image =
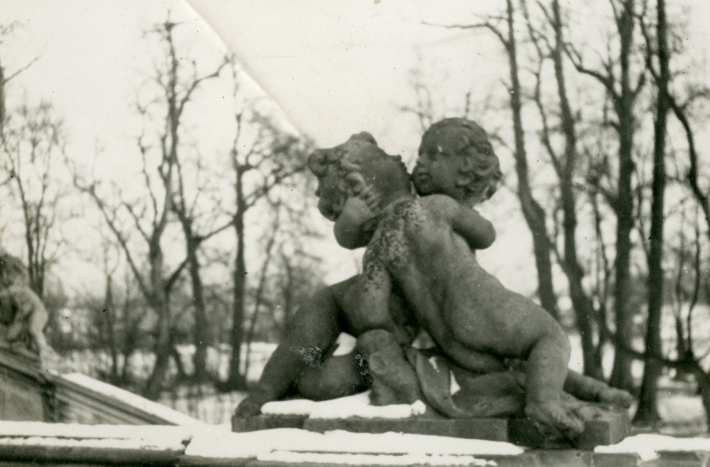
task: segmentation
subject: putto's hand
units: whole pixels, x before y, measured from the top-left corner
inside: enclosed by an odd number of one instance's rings
[[[359,194],[358,197],[363,200],[369,209],[374,213],[378,212],[380,202],[380,198],[374,191],[370,186],[365,186]]]
[[[259,398],[253,396],[249,396],[240,403],[235,410],[235,414],[237,417],[246,418],[256,416],[260,414],[261,408],[266,401],[264,401]]]

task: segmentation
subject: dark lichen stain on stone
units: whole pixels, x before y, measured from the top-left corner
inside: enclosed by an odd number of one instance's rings
[[[411,264],[411,250],[406,232],[421,226],[425,215],[419,202],[415,199],[408,199],[397,203],[391,212],[384,214],[380,221],[376,232],[368,247],[364,261],[364,273],[367,279],[367,283],[375,285],[382,280],[377,264],[393,270],[398,270]]]
[[[291,347],[291,351],[297,355],[310,367],[320,367],[323,362],[323,352],[318,346],[310,347],[299,347]]]

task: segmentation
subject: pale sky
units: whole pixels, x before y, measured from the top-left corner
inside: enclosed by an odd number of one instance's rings
[[[98,143],[104,150],[99,167],[108,176],[126,180],[135,172],[135,139],[141,125],[134,112],[136,90],[151,71],[153,52],[147,48],[143,33],[151,24],[165,20],[166,11],[171,9],[173,21],[184,21],[194,32],[191,47],[204,64],[216,63],[227,48],[233,51],[255,83],[254,94],[261,89],[283,109],[290,124],[325,148],[345,141],[353,132],[370,131],[389,154],[400,153],[413,160],[420,137],[417,123],[398,108],[412,101],[411,71],[419,65],[430,83],[441,83],[434,91],[436,108],[457,108],[467,92],[473,90],[474,104],[480,104],[488,95],[500,94],[507,71],[506,59],[492,34],[426,26],[422,22],[444,24],[476,22],[476,14],[487,14],[503,5],[496,0],[451,0],[443,3],[430,0],[189,0],[189,4],[181,0],[3,0],[0,23],[17,20],[23,27],[3,45],[3,64],[10,72],[40,54],[41,59],[9,85],[10,100],[15,103],[24,94],[28,100],[50,99],[67,123],[70,153],[76,160],[91,161]],[[527,294],[535,288],[534,266],[530,253],[530,235],[510,194],[502,194],[481,208],[496,224],[500,236],[492,248],[482,255],[482,262],[508,286]],[[228,101],[229,79],[216,80],[197,101],[189,126],[209,128],[210,138],[201,138],[202,152],[211,158],[231,141],[231,115]],[[708,59],[705,31],[710,20],[710,2],[683,0],[670,5],[690,5],[688,39],[707,81]],[[572,33],[590,40],[599,36],[599,28],[588,21],[590,8],[609,10],[607,1],[597,0],[590,6],[574,1],[575,14],[569,23]],[[333,265],[332,281],[353,271],[352,257],[345,255]],[[504,172],[512,171],[512,159],[503,151],[499,151]],[[482,124],[508,124],[509,114],[501,110],[494,121]],[[327,251],[339,251],[331,235],[327,237]]]

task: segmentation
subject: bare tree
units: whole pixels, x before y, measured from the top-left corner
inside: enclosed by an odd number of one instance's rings
[[[0,135],[2,135],[2,131],[7,115],[6,90],[7,83],[29,68],[34,63],[40,58],[37,56],[16,70],[9,72],[6,70],[2,63],[2,57],[0,57]],[[15,29],[19,27],[19,24],[16,20],[11,23],[6,25],[0,25],[0,46],[3,45],[4,39],[11,35]]]
[[[638,424],[653,425],[660,421],[657,404],[657,381],[663,365],[657,360],[662,354],[661,329],[661,318],[664,301],[664,273],[662,265],[664,242],[664,224],[665,220],[664,203],[666,180],[665,156],[667,116],[670,109],[668,91],[670,79],[669,60],[667,41],[667,24],[665,8],[665,0],[657,0],[656,49],[655,53],[658,63],[657,71],[652,61],[651,44],[647,42],[647,66],[653,77],[657,87],[654,133],[653,177],[652,188],[651,227],[650,235],[651,243],[648,261],[648,317],[646,327],[646,352],[645,367],[638,408],[633,421]]]
[[[119,383],[119,349],[117,341],[117,314],[115,308],[114,278],[118,265],[117,261],[111,264],[111,259],[108,251],[109,245],[103,244],[103,270],[105,277],[105,290],[103,304],[101,308],[94,308],[95,318],[99,325],[94,328],[97,330],[98,337],[97,342],[105,343],[108,347],[111,359],[111,366],[109,380],[113,385]]]
[[[191,283],[194,312],[193,341],[196,348],[193,358],[194,371],[193,378],[197,381],[204,381],[208,378],[207,367],[207,350],[210,340],[208,317],[199,253],[203,243],[228,228],[231,224],[227,223],[217,227],[201,225],[200,218],[216,219],[220,217],[218,212],[201,212],[198,208],[197,196],[206,188],[207,180],[199,181],[193,197],[188,196],[185,179],[184,162],[176,158],[177,189],[174,194],[171,206],[176,215],[182,229],[185,245],[187,266]],[[199,161],[193,171],[198,179],[202,176],[202,166]]]
[[[295,175],[304,172],[305,166],[306,148],[299,138],[281,129],[268,118],[258,113],[244,101],[240,93],[240,87],[236,68],[234,68],[235,134],[229,156],[232,171],[235,209],[231,216],[231,223],[236,239],[237,251],[234,259],[233,274],[233,290],[232,323],[230,337],[232,352],[227,380],[220,385],[220,390],[244,389],[246,385],[245,375],[241,371],[241,346],[244,341],[244,323],[247,293],[247,267],[245,257],[246,244],[245,239],[247,214],[263,199]]]
[[[635,38],[634,32],[636,23],[635,0],[609,0],[613,14],[619,43],[619,53],[603,58],[602,71],[586,67],[582,56],[572,44],[567,44],[566,51],[578,71],[593,78],[601,84],[611,99],[617,120],[609,122],[618,134],[618,173],[617,190],[615,195],[609,194],[608,198],[617,218],[614,300],[617,342],[630,343],[632,335],[633,316],[630,310],[630,286],[631,234],[634,224],[633,193],[632,189],[634,136],[636,128],[635,103],[645,83],[646,77],[645,71],[638,72],[635,81],[632,66],[632,55],[634,50]],[[626,389],[633,389],[631,366],[632,357],[626,352],[616,352],[611,381],[612,385]]]
[[[149,31],[157,36],[164,47],[164,67],[157,66],[153,79],[160,97],[146,105],[138,104],[138,111],[146,119],[155,118],[159,122],[154,136],[158,147],[149,144],[145,131],[136,141],[142,160],[142,191],[132,196],[115,186],[111,198],[102,189],[102,184],[96,180],[82,181],[74,168],[74,184],[83,192],[91,197],[123,251],[128,264],[136,279],[144,297],[157,316],[154,344],[156,360],[144,392],[148,398],[158,399],[167,371],[172,348],[170,292],[189,261],[185,260],[171,272],[167,274],[163,242],[169,222],[173,198],[176,188],[176,175],[181,147],[181,124],[186,106],[202,83],[219,75],[222,65],[209,74],[198,75],[194,61],[190,71],[184,69],[188,67],[177,53],[174,31],[179,25],[168,20]],[[132,236],[137,235],[142,241],[142,245],[132,242]],[[165,112],[154,118],[153,107],[159,107],[158,112]],[[143,262],[147,265],[148,273],[144,272]]]
[[[244,375],[246,378],[249,369],[251,352],[251,345],[255,335],[256,327],[262,308],[265,304],[265,297],[267,286],[267,282],[274,254],[274,248],[279,230],[280,226],[280,214],[278,206],[276,206],[276,213],[264,251],[265,256],[259,274],[258,284],[255,290],[254,303],[252,314],[250,318],[245,340],[247,345],[245,358]]]
[[[422,134],[430,127],[434,120],[434,111],[431,91],[424,82],[422,70],[418,67],[411,72],[410,81],[412,90],[415,96],[416,104],[413,106],[405,105],[399,107],[402,112],[413,114],[417,118]]]
[[[40,298],[44,296],[47,271],[57,258],[63,242],[59,228],[60,202],[65,193],[59,186],[61,182],[56,178],[57,161],[63,148],[62,121],[54,116],[51,104],[44,102],[35,107],[22,105],[7,118],[3,131],[4,168],[10,175],[13,188],[18,199],[24,223],[23,236],[26,249],[30,285]]]
[[[594,343],[596,311],[590,296],[582,285],[586,274],[578,257],[578,247],[576,239],[578,222],[577,215],[578,206],[574,178],[577,174],[579,153],[577,145],[577,120],[574,115],[567,89],[567,84],[564,67],[565,58],[564,51],[563,23],[558,0],[553,0],[549,8],[538,2],[539,8],[552,31],[551,37],[542,29],[538,29],[533,23],[525,3],[522,3],[530,38],[536,52],[535,88],[533,98],[540,114],[542,123],[541,140],[546,149],[559,180],[559,202],[562,212],[563,253],[559,252],[555,246],[556,256],[568,280],[571,299],[582,341],[584,374],[603,380],[600,354],[597,350]],[[542,96],[543,67],[548,58],[552,61],[557,93],[557,104],[559,112],[559,128],[565,144],[561,152],[554,147],[550,118]]]

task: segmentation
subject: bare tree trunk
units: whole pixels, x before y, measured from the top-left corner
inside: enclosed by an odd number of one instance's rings
[[[230,337],[230,341],[232,348],[232,357],[229,368],[229,376],[224,389],[246,389],[246,380],[241,371],[241,348],[244,338],[243,324],[245,311],[246,279],[247,271],[245,261],[245,243],[244,239],[245,229],[244,218],[246,207],[243,190],[242,169],[236,166],[237,177],[236,182],[236,200],[237,212],[234,218],[234,226],[237,243],[237,250],[234,267],[233,307],[232,312],[232,323]]]
[[[172,358],[175,363],[178,376],[178,381],[186,381],[188,377],[187,372],[186,372],[183,364],[181,355],[177,347],[174,342],[171,345],[170,354]]]
[[[232,321],[229,340],[232,347],[232,354],[229,366],[229,375],[226,381],[217,385],[220,390],[246,389],[246,380],[241,368],[241,346],[244,341],[244,329],[245,305],[247,286],[247,269],[245,261],[245,215],[261,199],[268,196],[271,191],[287,179],[303,171],[305,167],[305,151],[301,151],[298,139],[281,131],[268,120],[260,116],[256,122],[259,128],[249,149],[241,150],[247,146],[241,139],[242,121],[247,111],[239,101],[239,82],[237,78],[236,68],[233,67],[234,97],[238,109],[235,113],[236,132],[230,154],[231,164],[234,171],[235,209],[230,225],[234,228],[237,246],[233,275],[233,288]],[[244,184],[244,176],[248,173],[263,177],[261,183],[255,188],[248,191]],[[268,161],[277,165],[271,170],[264,164]]]
[[[286,282],[283,286],[282,296],[283,298],[283,313],[281,327],[281,336],[282,340],[287,337],[292,318],[294,305],[293,301],[294,291],[294,268],[291,264],[289,258],[282,252],[281,254],[283,267],[285,270],[286,278]]]
[[[631,233],[634,223],[632,177],[634,171],[633,152],[633,143],[635,127],[634,103],[645,82],[645,72],[641,73],[632,88],[630,58],[633,50],[635,19],[635,0],[610,0],[619,37],[619,53],[618,58],[620,73],[614,72],[616,57],[605,59],[603,72],[588,69],[583,64],[580,55],[570,43],[566,51],[578,71],[592,77],[602,84],[611,98],[617,120],[611,124],[619,134],[618,165],[618,185],[616,195],[609,195],[610,203],[617,216],[614,298],[617,343],[611,379],[611,385],[632,391],[634,384],[631,373],[632,353],[624,350],[631,346],[633,317],[630,302],[631,293],[630,286]]]
[[[191,280],[194,305],[194,317],[193,340],[195,347],[195,352],[193,356],[193,363],[194,369],[193,378],[198,382],[206,381],[208,377],[207,368],[207,350],[209,342],[209,325],[207,317],[204,295],[204,289],[201,277],[199,259],[197,255],[199,245],[189,231],[189,238],[186,232],[187,244],[187,253],[188,267]]]
[[[261,309],[268,271],[272,257],[272,252],[278,229],[278,217],[274,224],[272,234],[267,244],[265,252],[266,257],[263,263],[258,285],[256,291],[254,309],[247,332],[246,339],[247,346],[245,360],[244,373],[244,377],[247,377],[250,364],[251,348],[258,319]]]
[[[700,388],[701,400],[705,411],[706,417],[706,425],[710,431],[710,379],[707,375],[703,378],[698,378]]]
[[[582,284],[585,274],[577,255],[576,232],[577,227],[576,196],[573,183],[578,157],[575,121],[567,93],[564,73],[563,58],[564,45],[560,9],[558,0],[552,2],[553,13],[551,22],[555,33],[554,47],[551,51],[555,74],[560,107],[561,126],[565,139],[564,157],[558,169],[563,219],[564,256],[560,261],[569,283],[571,300],[576,313],[577,326],[581,335],[583,355],[584,374],[602,380],[603,376],[602,370],[594,340],[594,319],[595,311],[591,300]]]
[[[0,138],[3,134],[3,130],[4,124],[6,117],[6,102],[5,87],[6,83],[5,74],[5,70],[0,61]]]
[[[657,382],[662,369],[662,363],[658,360],[662,355],[661,329],[662,310],[664,299],[664,273],[662,264],[664,240],[664,199],[666,179],[665,159],[665,148],[667,115],[670,108],[668,89],[670,78],[668,49],[667,51],[665,0],[657,0],[657,39],[658,49],[657,53],[660,71],[657,75],[656,83],[658,89],[657,94],[654,149],[654,162],[652,192],[651,225],[651,246],[648,264],[648,289],[649,293],[648,310],[648,319],[646,327],[646,352],[645,367],[638,408],[633,421],[638,424],[653,425],[661,421],[657,404]],[[649,57],[648,66],[654,66]]]
[[[162,389],[162,384],[167,373],[172,344],[171,340],[170,311],[168,297],[163,272],[163,253],[161,247],[154,242],[151,246],[149,256],[151,268],[150,277],[152,294],[150,298],[152,307],[158,315],[156,334],[154,342],[155,365],[146,385],[145,396],[152,400],[157,400]],[[159,239],[160,235],[154,237]]]
[[[512,0],[507,0],[507,15],[508,37],[499,36],[506,49],[509,62],[511,84],[510,95],[510,103],[513,116],[513,125],[515,144],[515,164],[518,181],[518,193],[524,217],[533,237],[533,246],[538,276],[538,294],[542,307],[552,314],[558,320],[559,316],[552,278],[551,253],[551,247],[545,223],[545,211],[533,196],[529,182],[524,130],[522,122],[522,115],[521,100],[522,92],[519,79]]]
[[[620,40],[620,58],[621,72],[620,78],[621,94],[615,97],[614,104],[618,118],[619,150],[617,213],[615,278],[616,278],[614,294],[616,321],[616,339],[626,345],[631,345],[633,317],[629,306],[631,294],[630,281],[631,232],[634,224],[633,213],[632,175],[634,170],[633,153],[633,145],[635,118],[632,110],[636,95],[630,84],[630,55],[633,42],[634,18],[634,0],[626,0],[622,2],[623,10],[617,21]],[[610,383],[614,386],[628,390],[633,390],[634,384],[631,372],[632,357],[619,349],[617,349]]]
[[[115,310],[113,292],[113,279],[111,273],[107,272],[106,279],[106,287],[104,303],[102,314],[104,318],[107,336],[107,343],[111,358],[111,373],[110,375],[111,383],[114,384],[118,381],[119,371],[117,342],[116,341]]]

